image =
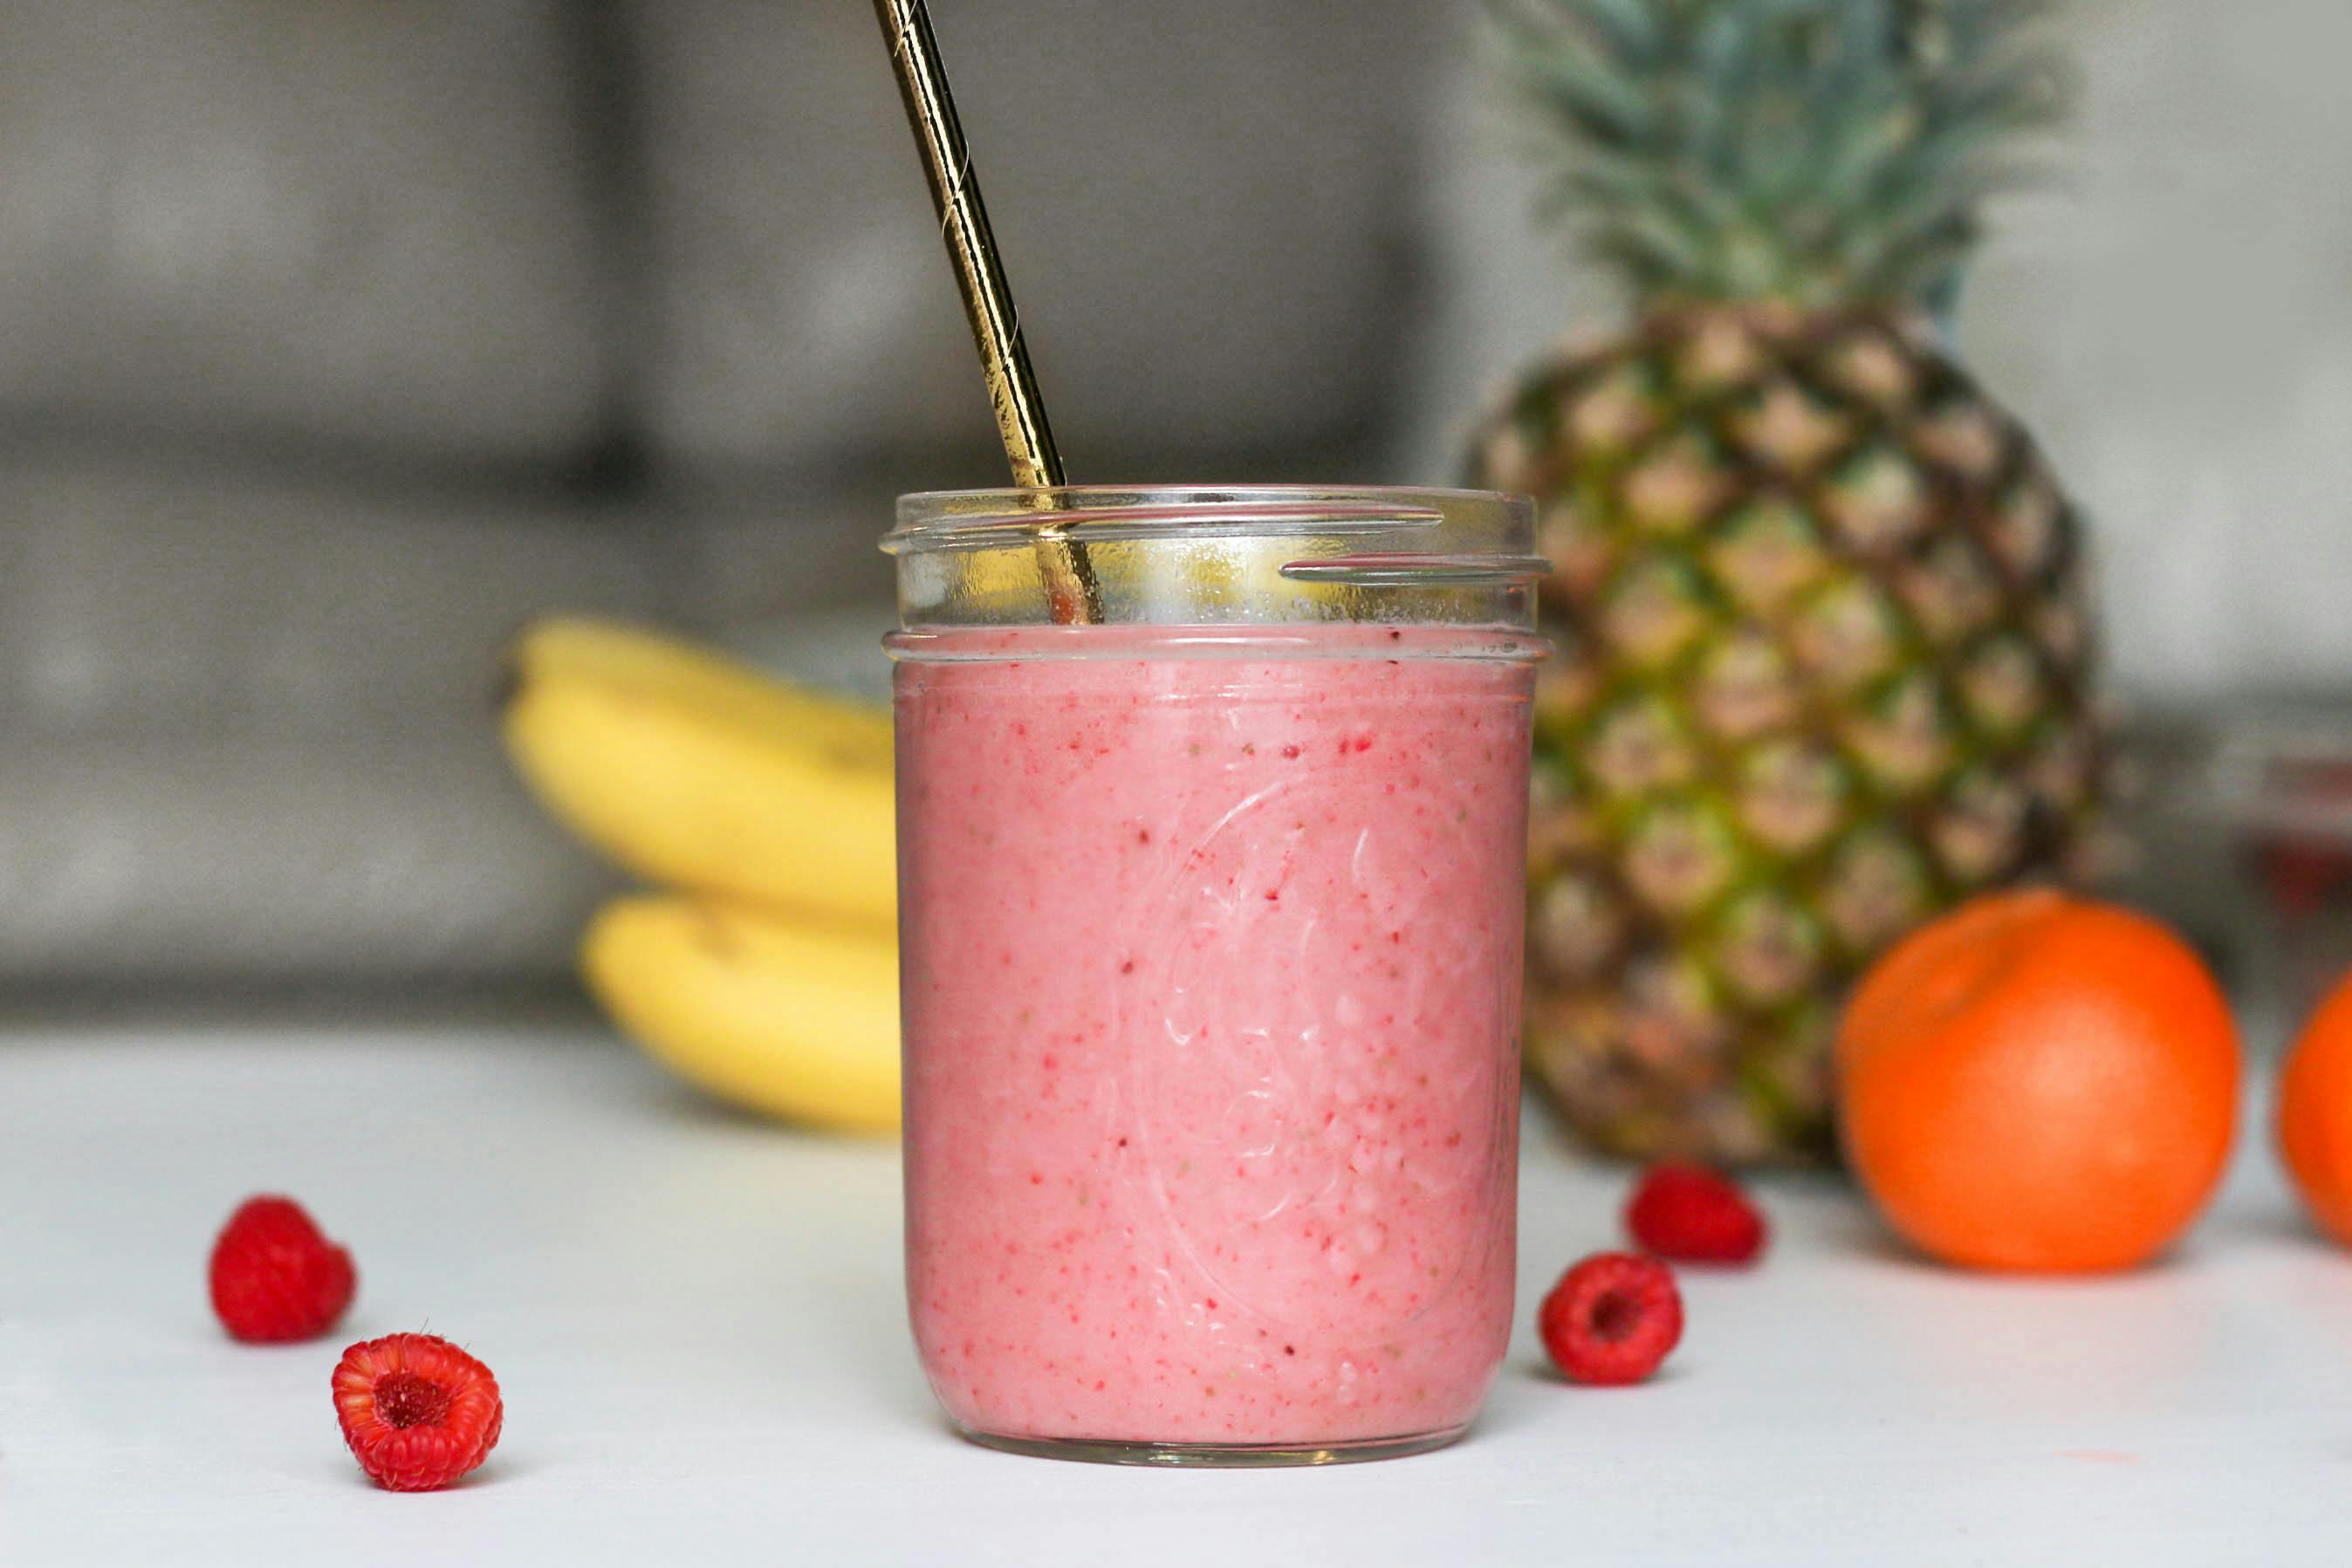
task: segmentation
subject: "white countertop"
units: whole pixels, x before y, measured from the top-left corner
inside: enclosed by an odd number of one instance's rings
[[[1522,1199],[1521,1334],[1485,1417],[1464,1444],[1427,1457],[1309,1471],[1162,1473],[1013,1458],[967,1446],[943,1430],[912,1357],[901,1312],[896,1149],[812,1138],[711,1108],[587,1025],[26,1031],[0,1035],[0,1563],[25,1564],[692,1563],[1150,1564],[2287,1563],[2352,1546],[2352,1259],[2305,1236],[2252,1138],[2225,1198],[2175,1261],[2132,1278],[2072,1284],[1961,1277],[1910,1262],[1885,1245],[1856,1202],[1826,1179],[1769,1186],[1778,1246],[1753,1274],[1685,1273],[1688,1333],[1661,1381],[1636,1390],[1575,1390],[1543,1375],[1528,1322],[1538,1295],[1568,1260],[1615,1242],[1623,1175],[1574,1162],[1531,1111]],[[340,1444],[327,1380],[343,1342],[419,1326],[460,1341],[492,1365],[507,1396],[506,1436],[488,1467],[453,1492],[396,1497],[369,1488]],[[297,1194],[358,1260],[360,1298],[336,1339],[290,1349],[235,1346],[208,1314],[203,1265],[215,1229],[239,1198],[269,1188]]]

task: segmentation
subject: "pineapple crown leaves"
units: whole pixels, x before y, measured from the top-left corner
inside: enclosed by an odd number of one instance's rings
[[[1643,298],[1781,301],[1804,307],[1941,300],[1980,232],[1980,211],[1989,195],[2029,180],[2035,171],[2014,149],[2061,119],[2071,92],[2065,62],[2031,39],[2047,0],[1484,0],[1501,68],[1568,155],[1546,191],[1548,213],[1576,225],[1591,253],[1620,269]]]

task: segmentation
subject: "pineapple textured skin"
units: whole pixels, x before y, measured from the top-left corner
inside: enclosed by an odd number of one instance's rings
[[[2091,693],[2092,643],[2079,519],[2029,436],[1950,361],[1918,315],[1899,306],[1824,308],[1764,302],[1659,305],[1621,340],[1566,356],[1525,380],[1476,437],[1476,482],[1536,497],[1555,571],[1543,601],[1559,652],[1539,678],[1530,856],[1528,1067],[1582,1136],[1609,1153],[1742,1163],[1815,1159],[1832,1149],[1828,1044],[1837,1002],[1862,966],[1918,922],[1978,890],[2029,879],[2079,880],[2096,857],[2102,748]]]

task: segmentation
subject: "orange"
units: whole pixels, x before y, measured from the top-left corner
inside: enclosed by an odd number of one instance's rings
[[[2085,1272],[2132,1267],[2161,1252],[2197,1216],[2219,1181],[2233,1138],[2241,1070],[2235,1033],[2223,994],[2192,948],[2162,925],[2133,912],[2040,889],[1983,895],[1913,934],[1868,969],[1843,1018],[1836,1051],[1843,1135],[1853,1173],[1892,1228],[1925,1253],[1950,1263],[1981,1269]]]
[[[2341,980],[2311,1018],[2287,1056],[2278,1084],[2275,1131],[2280,1153],[2294,1186],[2315,1223],[2336,1239],[2352,1246],[2352,974]]]

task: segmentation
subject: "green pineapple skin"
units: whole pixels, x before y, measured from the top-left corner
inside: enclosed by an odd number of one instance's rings
[[[1744,1162],[1816,1158],[1832,1148],[1830,1041],[1841,997],[1864,965],[1916,924],[1980,888],[2076,873],[2093,857],[2102,749],[2088,690],[2092,653],[2077,518],[2022,429],[1973,386],[1921,322],[1950,301],[1989,195],[2031,172],[2019,150],[2063,114],[2067,68],[2035,43],[2036,0],[1484,0],[1496,61],[1549,152],[1549,204],[1590,256],[1625,284],[1639,323],[1617,341],[1552,361],[1522,382],[1474,442],[1475,482],[1537,497],[1556,574],[1543,598],[1559,652],[1539,682],[1531,834],[1528,1050],[1530,1074],[1591,1143],[1618,1154]]]
[[[1898,308],[1824,310],[1761,304],[1662,308],[1622,340],[1560,359],[1523,382],[1475,442],[1475,482],[1536,497],[1556,575],[1543,588],[1546,623],[1558,646],[1537,695],[1526,1050],[1529,1074],[1589,1144],[1613,1155],[1739,1163],[1817,1161],[1832,1154],[1831,1040],[1840,998],[1867,961],[1927,917],[1986,887],[2082,876],[2097,844],[2100,758],[2078,520],[2029,437],[1950,361],[1915,314]]]

